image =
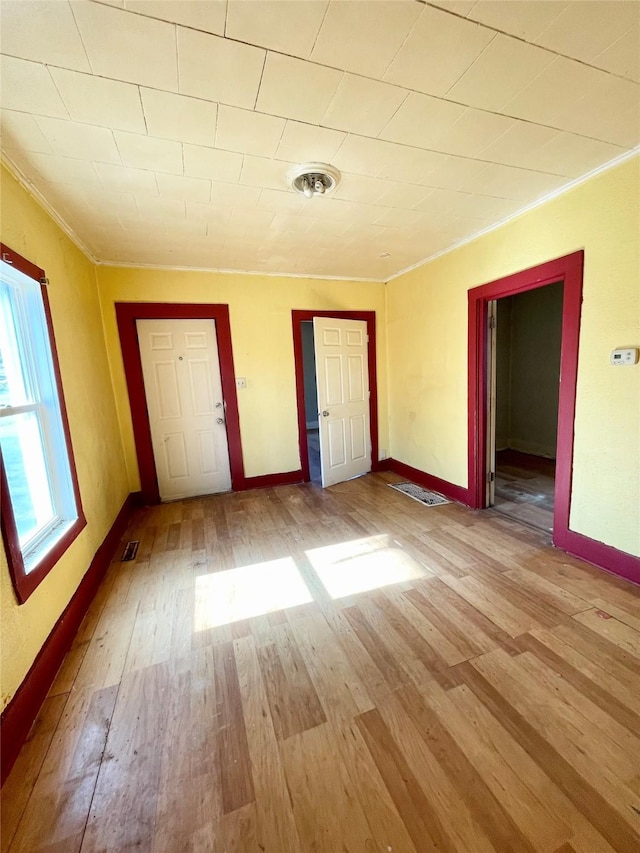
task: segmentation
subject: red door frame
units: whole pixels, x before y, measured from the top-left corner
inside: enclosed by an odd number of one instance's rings
[[[360,320],[367,323],[368,344],[369,396],[371,445],[371,471],[379,470],[378,455],[378,416],[377,393],[376,342],[376,318],[375,311],[330,311],[292,310],[292,318],[296,391],[298,415],[299,444],[301,465],[304,482],[310,481],[304,393],[304,376],[302,338],[302,321],[312,321],[314,317],[326,317],[339,319]]]
[[[136,323],[137,319],[211,319],[215,321],[228,442],[232,487],[236,491],[242,489],[245,483],[234,367],[228,306],[219,304],[147,303],[120,303],[114,303],[121,345],[140,475],[142,498],[147,504],[158,504],[160,500],[143,377]]]
[[[468,460],[469,498],[472,507],[478,509],[486,507],[487,382],[488,353],[487,340],[487,309],[490,301],[541,287],[559,281],[563,282],[563,302],[555,492],[554,507],[553,542],[557,547],[569,548],[569,521],[573,457],[574,425],[584,253],[579,251],[472,289],[468,292],[469,324],[468,367],[469,374],[468,409]]]

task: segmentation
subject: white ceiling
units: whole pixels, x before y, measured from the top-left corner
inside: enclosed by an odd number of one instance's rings
[[[635,0],[519,0],[389,0],[109,0],[104,2],[53,0],[1,0],[3,156],[37,192],[96,260],[104,262],[384,279],[491,226],[639,145],[640,139],[640,3]],[[306,199],[289,189],[285,176],[293,164],[317,160],[331,163],[342,172],[342,182],[331,197]]]

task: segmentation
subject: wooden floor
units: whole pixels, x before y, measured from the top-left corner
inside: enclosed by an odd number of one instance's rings
[[[452,504],[427,508],[387,487],[395,475],[377,473],[324,490],[311,485],[283,487],[175,503],[138,512],[126,538],[141,540],[136,562],[113,563],[2,794],[2,851],[40,853],[153,851],[157,853],[389,853],[523,851],[566,853],[639,853],[640,844],[640,590],[548,547],[546,534]]]
[[[496,452],[495,510],[506,516],[550,533],[553,529],[554,496],[555,488],[555,460],[545,458],[512,450],[505,450]]]

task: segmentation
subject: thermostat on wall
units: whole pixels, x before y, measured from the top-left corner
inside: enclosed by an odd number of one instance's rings
[[[638,362],[639,351],[638,348],[627,348],[623,349],[617,349],[612,351],[610,358],[610,363],[616,365],[632,365]]]

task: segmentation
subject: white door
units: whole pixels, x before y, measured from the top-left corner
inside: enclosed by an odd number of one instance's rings
[[[316,362],[322,483],[324,487],[364,474],[371,470],[371,454],[367,322],[314,317],[314,341]]]
[[[199,495],[228,491],[231,487],[230,468],[215,324],[213,319],[169,319],[165,320],[137,320],[137,327],[145,389],[160,497],[164,501]]]

